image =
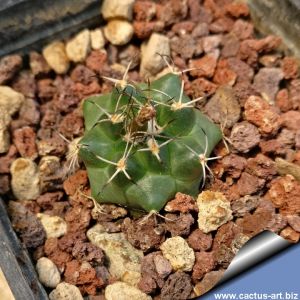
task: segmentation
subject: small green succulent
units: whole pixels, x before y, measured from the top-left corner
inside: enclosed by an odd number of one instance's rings
[[[147,212],[158,211],[178,192],[194,195],[198,193],[201,180],[205,181],[205,175],[207,167],[207,161],[216,158],[209,158],[210,153],[222,137],[220,129],[198,110],[193,105],[201,99],[190,100],[184,93],[184,83],[179,76],[172,72],[150,83],[132,84],[123,79],[114,81],[116,86],[110,94],[91,97],[84,102],[83,110],[85,123],[85,133],[80,142],[79,156],[83,161],[87,169],[93,198],[102,203],[112,203],[121,205],[133,210],[142,210]]]

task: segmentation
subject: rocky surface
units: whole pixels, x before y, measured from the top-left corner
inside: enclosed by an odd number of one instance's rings
[[[0,193],[7,202],[13,226],[25,246],[30,249],[41,280],[49,292],[50,299],[119,299],[125,295],[129,299],[188,299],[205,293],[219,280],[240,248],[252,237],[264,230],[270,230],[294,243],[300,240],[300,187],[298,170],[300,165],[300,90],[299,65],[295,58],[284,54],[279,48],[280,39],[274,36],[256,38],[247,5],[229,0],[182,1],[106,0],[101,9],[105,22],[92,29],[86,29],[63,41],[55,41],[45,46],[41,53],[34,51],[27,56],[13,55],[0,58]],[[87,174],[82,163],[76,160],[70,165],[70,157],[78,150],[77,143],[84,131],[82,104],[89,96],[110,92],[113,85],[103,77],[121,78],[130,62],[127,78],[130,82],[137,82],[175,71],[183,78],[185,92],[192,99],[203,97],[195,106],[221,127],[223,138],[211,156],[220,158],[207,163],[215,178],[207,176],[205,187],[198,197],[177,193],[158,214],[134,216],[125,208],[108,204],[95,204],[92,198]]]

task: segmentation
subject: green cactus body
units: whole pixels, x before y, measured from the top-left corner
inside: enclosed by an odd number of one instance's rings
[[[85,133],[80,142],[79,156],[83,161],[87,169],[91,187],[92,195],[98,202],[118,204],[133,209],[148,211],[158,211],[178,192],[197,195],[203,175],[203,170],[198,157],[195,153],[205,153],[207,158],[215,146],[221,139],[222,135],[219,128],[214,124],[198,110],[189,106],[176,110],[170,106],[181,98],[181,103],[187,103],[191,100],[182,92],[183,86],[179,76],[170,73],[149,84],[129,85],[123,86],[122,90],[116,87],[110,94],[92,97],[86,100],[83,107],[85,123]],[[143,119],[141,111],[145,111],[147,116]]]

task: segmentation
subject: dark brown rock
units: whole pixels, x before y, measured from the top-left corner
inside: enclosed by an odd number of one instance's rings
[[[210,249],[212,245],[212,241],[213,241],[212,237],[210,233],[208,234],[203,233],[200,229],[196,229],[190,234],[187,240],[188,243],[190,247],[194,249],[196,251],[206,251]]]
[[[234,125],[231,132],[230,139],[231,143],[235,149],[243,153],[246,153],[259,144],[260,140],[260,135],[258,130],[256,126],[253,125],[246,121],[244,121]]]
[[[9,55],[11,56],[6,56],[1,59],[0,62],[0,85],[2,85],[4,84],[13,78],[16,73],[21,69],[22,65],[22,59],[20,55]]]
[[[19,233],[22,241],[27,248],[35,248],[43,244],[46,238],[46,234],[44,229],[41,223],[38,218],[23,205],[19,202],[11,201],[9,203],[9,211],[13,227],[17,233]]]
[[[192,291],[192,286],[191,282],[190,277],[189,275],[183,272],[177,272],[169,276],[163,287],[162,286],[161,295],[162,299],[167,300],[181,300],[188,299]]]

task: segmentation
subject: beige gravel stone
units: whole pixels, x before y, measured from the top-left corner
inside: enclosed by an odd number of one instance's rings
[[[49,299],[52,300],[83,300],[83,298],[80,292],[79,288],[74,285],[64,282],[57,284],[56,290],[55,288],[49,295]]]
[[[5,111],[9,115],[11,116],[18,111],[25,100],[25,99],[24,95],[18,92],[7,86],[0,86],[0,110],[2,115]]]
[[[59,41],[55,41],[43,48],[43,55],[48,64],[55,72],[59,74],[63,74],[66,73],[69,68],[69,60],[66,54],[66,51],[64,43]]]
[[[58,238],[64,235],[67,231],[67,225],[65,221],[61,217],[57,216],[52,216],[45,214],[41,213],[37,213],[37,217],[41,222],[45,230],[48,239],[49,238]]]
[[[58,269],[54,263],[49,259],[45,257],[41,257],[37,262],[36,267],[37,272],[39,277],[39,279],[44,286],[52,288],[56,288],[56,287],[59,283],[61,279],[60,273]]]
[[[198,196],[197,203],[199,211],[198,216],[198,221],[199,229],[206,233],[216,230],[222,225],[226,223],[232,219],[232,213],[230,203],[222,193],[218,192],[204,191]]]
[[[90,31],[91,44],[91,48],[94,50],[96,50],[103,49],[105,45],[105,39],[101,28],[97,28],[95,29]]]
[[[108,259],[109,263],[108,269],[111,275],[117,279],[125,282],[133,286],[136,286],[140,279],[141,275],[141,260],[143,257],[143,252],[134,248],[127,240],[123,233],[107,233],[103,227],[99,224],[95,225],[95,226],[88,230],[87,236],[91,243],[101,248],[105,253]]]
[[[90,42],[91,44],[90,35],[90,30],[86,29],[80,32],[69,41],[67,42],[66,47],[66,53],[69,59],[74,62],[80,62],[84,61],[88,54],[90,50]]]
[[[127,284],[123,282],[116,282],[112,284],[107,286],[105,290],[105,296],[106,300],[151,300],[152,298],[153,297],[149,296],[138,289]]]
[[[161,246],[160,248],[162,252],[164,257],[169,260],[172,266],[175,271],[191,271],[193,268],[195,261],[195,255],[193,249],[189,247],[188,243],[181,237],[180,236],[176,236],[166,240]]]
[[[124,45],[128,43],[131,39],[133,35],[134,31],[132,24],[127,21],[123,20],[112,20],[108,22],[108,23],[104,28],[104,34],[108,41],[114,45]]]
[[[147,77],[154,76],[159,72],[165,67],[165,63],[163,59],[159,54],[168,56],[170,55],[170,51],[169,38],[161,34],[153,33],[150,38],[148,42],[142,46],[141,51],[142,49],[141,56],[141,64],[140,71],[142,76]]]
[[[104,19],[119,18],[123,18],[128,20],[132,20],[133,10],[133,5],[135,1],[133,0],[104,0],[101,8],[101,12]]]
[[[35,199],[40,195],[39,182],[39,177],[37,165],[33,161],[29,159],[23,158],[17,158],[12,164],[10,170],[12,178],[11,182],[12,190],[16,198],[20,200],[31,200]]]

